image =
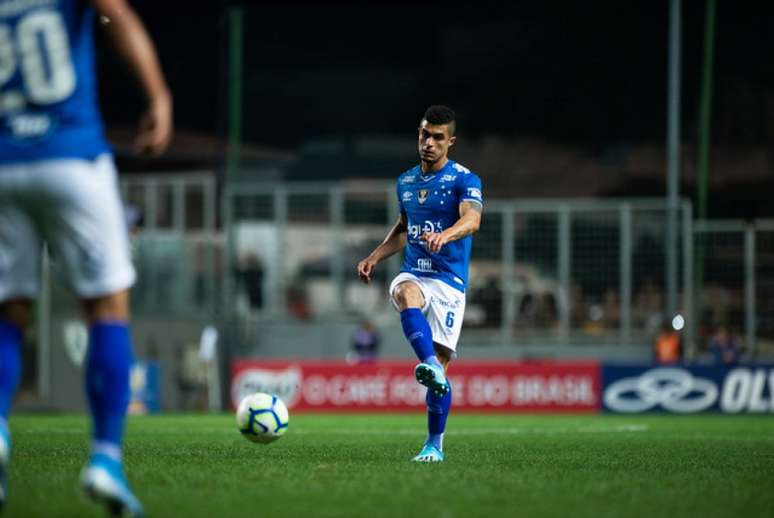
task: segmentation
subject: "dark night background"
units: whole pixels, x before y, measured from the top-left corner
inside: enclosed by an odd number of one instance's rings
[[[459,4],[431,2],[241,2],[245,7],[244,109],[244,144],[293,153],[312,141],[371,136],[413,137],[417,121],[427,104],[442,102],[457,110],[461,137],[475,143],[492,136],[506,139],[535,138],[600,159],[641,145],[664,146],[666,131],[668,1],[648,2],[480,2]],[[774,141],[774,8],[770,4],[718,0],[712,129],[713,157],[720,152],[729,163],[755,149],[765,158],[761,171],[771,173],[770,149]],[[226,130],[227,25],[225,13],[230,1],[191,5],[187,2],[136,0],[132,2],[154,38],[175,99],[177,132],[225,138]],[[703,52],[704,1],[683,1],[682,137],[684,160],[694,161]],[[100,74],[106,118],[110,127],[131,126],[142,103],[134,84],[108,49],[100,53]],[[725,198],[737,206],[752,194],[772,189],[770,174],[735,187],[733,171],[722,171]],[[665,168],[646,180],[633,180],[603,194],[627,195],[627,184],[639,194],[663,195]],[[769,215],[767,199],[733,212],[736,217]],[[726,216],[714,193],[711,199],[715,213]],[[682,193],[694,194],[689,172]]]

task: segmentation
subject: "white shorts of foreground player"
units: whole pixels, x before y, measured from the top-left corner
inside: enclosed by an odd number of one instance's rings
[[[390,299],[394,307],[399,310],[394,298],[394,292],[398,285],[404,282],[413,282],[418,286],[422,293],[425,303],[422,311],[431,329],[434,342],[438,343],[455,352],[461,331],[466,302],[465,294],[440,280],[424,277],[419,277],[411,273],[403,272],[394,278],[389,289]]]
[[[75,159],[48,160],[0,166],[0,301],[16,298],[35,298],[39,289],[41,245],[47,241],[57,264],[61,266],[72,289],[82,298],[90,298],[120,291],[131,286],[136,278],[131,261],[127,230],[117,183],[117,175],[112,156],[103,155],[92,161]]]

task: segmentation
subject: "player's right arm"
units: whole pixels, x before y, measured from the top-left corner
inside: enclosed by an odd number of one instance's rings
[[[401,250],[406,245],[407,217],[405,213],[401,213],[396,222],[392,227],[383,241],[366,258],[359,262],[357,268],[360,279],[365,283],[369,283],[373,272],[378,263]]]
[[[172,131],[172,97],[168,88],[152,41],[139,17],[126,0],[91,0],[102,22],[119,53],[127,61],[143,89],[148,100],[148,108],[141,118],[138,134],[135,140],[135,145],[138,150],[155,154],[163,152],[171,139]]]

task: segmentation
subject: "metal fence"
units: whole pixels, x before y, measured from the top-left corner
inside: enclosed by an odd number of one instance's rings
[[[172,175],[147,175],[123,176],[120,184],[123,198],[126,204],[136,209],[141,216],[138,231],[132,235],[132,251],[138,278],[132,292],[132,309],[134,314],[209,315],[216,313],[219,296],[224,239],[221,232],[216,229],[216,216],[217,194],[215,177],[209,172],[191,172]]]
[[[184,390],[175,385],[204,325],[217,324],[229,354],[287,354],[291,339],[297,354],[340,354],[354,325],[367,318],[390,333],[390,341],[403,345],[396,318],[387,298],[387,285],[400,268],[400,253],[380,265],[370,286],[358,282],[355,265],[381,241],[399,214],[393,183],[233,184],[218,199],[214,177],[207,173],[165,177],[142,176],[122,178],[123,198],[145,215],[141,231],[132,238],[138,280],[132,295],[138,357],[157,358],[166,373],[164,397],[174,407]],[[679,208],[678,251],[670,257],[666,240],[667,208],[663,199],[619,200],[491,200],[486,203],[482,225],[474,240],[464,335],[465,347],[508,355],[508,349],[559,355],[588,350],[592,354],[609,354],[627,347],[646,352],[667,315],[669,261],[677,258],[675,305],[687,320],[683,334],[687,360],[701,360],[711,354],[710,345],[718,330],[726,329],[744,343],[747,359],[774,356],[774,221],[692,221],[690,203],[682,202]],[[65,409],[73,405],[58,388],[78,381],[69,334],[79,314],[68,291],[47,279],[56,276],[56,264],[45,260],[43,291],[38,305],[33,366],[38,395]],[[215,211],[219,200],[220,225]]]
[[[465,328],[468,341],[526,344],[644,344],[652,339],[664,318],[667,257],[665,231],[667,212],[664,200],[499,200],[487,202],[482,225],[474,240]],[[397,255],[379,267],[373,283],[363,286],[355,276],[355,265],[381,241],[399,214],[392,183],[343,184],[241,184],[225,190],[222,206],[224,225],[229,231],[226,261],[233,274],[224,280],[224,307],[247,318],[258,315],[307,321],[364,318],[378,320],[391,311],[386,295],[388,283],[400,268]],[[683,274],[691,269],[687,242],[678,252],[681,267],[676,273],[680,309],[689,307],[692,276]],[[690,204],[680,204],[680,243],[686,243],[682,236],[691,235]]]
[[[392,182],[263,184],[247,183],[227,187],[218,201],[215,179],[209,172],[166,176],[142,175],[122,178],[121,187],[126,202],[137,207],[144,215],[143,230],[132,239],[138,278],[132,297],[134,314],[213,318],[251,330],[237,339],[248,343],[259,330],[261,320],[307,323],[368,320],[395,323],[386,293],[389,282],[400,269],[399,253],[380,266],[371,285],[359,283],[354,268],[382,239],[399,214]],[[663,199],[589,200],[492,200],[487,203],[481,228],[474,240],[465,327],[466,342],[521,345],[650,344],[666,316],[668,292],[666,231],[667,209]],[[692,359],[706,352],[713,332],[722,325],[738,335],[752,356],[774,333],[774,222],[692,221],[690,203],[680,203],[677,285],[678,311],[687,317],[684,333],[687,356]],[[53,308],[66,307],[57,299],[67,293],[53,290]],[[218,226],[216,209],[219,200],[221,222]]]
[[[712,339],[719,330],[729,334],[744,346],[748,357],[755,358],[762,354],[769,354],[774,340],[774,220],[761,220],[750,222],[731,220],[696,221],[694,228],[694,248],[696,267],[696,306],[697,346],[699,353],[710,353]]]

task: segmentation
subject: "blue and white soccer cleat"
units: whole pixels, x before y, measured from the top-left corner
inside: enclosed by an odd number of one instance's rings
[[[446,378],[443,367],[426,363],[420,363],[415,368],[415,376],[417,381],[440,396],[442,396],[449,392],[450,386]]]
[[[444,460],[444,456],[443,452],[431,444],[425,444],[419,454],[412,459],[413,462],[441,462]]]
[[[93,454],[90,459],[88,464],[84,469],[81,476],[82,487],[86,495],[96,502],[104,504],[112,515],[117,516],[139,517],[143,516],[143,507],[131,491],[127,482],[120,462],[104,454]]]
[[[0,511],[2,511],[7,499],[8,479],[11,444],[10,434],[4,426],[0,426]]]

